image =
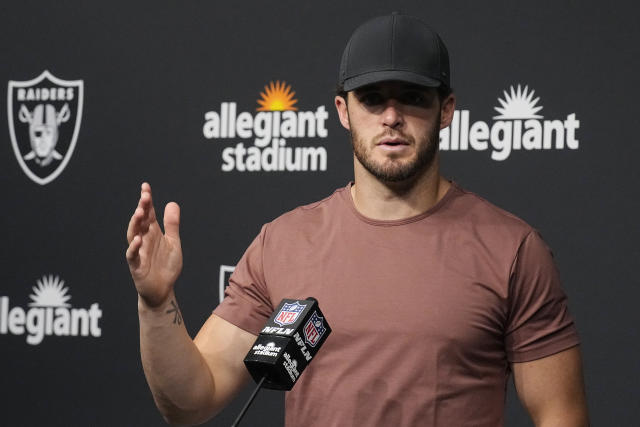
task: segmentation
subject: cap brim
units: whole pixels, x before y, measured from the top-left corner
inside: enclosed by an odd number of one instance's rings
[[[398,81],[415,84],[427,87],[439,87],[443,84],[441,81],[411,72],[398,70],[389,70],[387,71],[377,71],[363,74],[345,79],[343,87],[345,91],[350,91],[363,86],[384,81]]]

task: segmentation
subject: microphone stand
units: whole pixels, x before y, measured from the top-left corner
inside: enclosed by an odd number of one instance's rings
[[[249,407],[255,398],[259,391],[266,378],[266,375],[264,375],[257,384],[256,388],[254,390],[246,403],[235,420],[231,427],[237,427]]]

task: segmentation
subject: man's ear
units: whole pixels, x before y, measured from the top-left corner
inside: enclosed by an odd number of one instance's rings
[[[348,113],[347,106],[347,100],[341,96],[335,96],[335,105],[338,113],[339,119],[342,125],[345,129],[350,130],[350,126]]]
[[[449,126],[453,118],[455,110],[456,101],[455,94],[451,93],[442,101],[441,106],[441,114],[440,129],[443,129]]]

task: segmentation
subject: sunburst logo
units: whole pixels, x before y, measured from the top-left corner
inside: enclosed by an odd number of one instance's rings
[[[499,106],[493,108],[500,114],[493,117],[493,123],[482,120],[471,121],[471,111],[467,109],[455,110],[450,126],[441,131],[439,148],[444,151],[490,151],[491,160],[504,161],[514,152],[520,151],[565,150],[563,149],[578,150],[580,142],[576,134],[581,125],[575,113],[567,114],[565,118],[546,118],[538,114],[543,107],[539,103],[540,99],[528,85],[515,84],[503,91],[503,97],[498,97]]]
[[[37,345],[41,343],[45,336],[52,336],[64,337],[68,336],[95,337],[100,337],[102,332],[99,323],[102,313],[98,303],[92,303],[89,308],[73,307],[67,302],[72,298],[69,294],[69,289],[58,275],[48,274],[37,280],[37,285],[32,287],[33,292],[29,295],[30,301],[28,310],[18,306],[11,306],[9,297],[0,295],[0,335],[8,334],[15,335],[26,335],[26,342],[31,345]]]
[[[283,81],[276,81],[275,83],[272,81],[267,85],[265,85],[263,92],[260,92],[261,98],[256,101],[261,106],[255,110],[258,111],[286,111],[288,110],[295,111],[299,110],[294,106],[298,101],[294,99],[295,93],[290,86]]]
[[[539,97],[533,99],[535,95],[534,89],[530,91],[527,85],[523,90],[519,83],[516,90],[512,85],[509,92],[503,90],[504,98],[497,98],[502,107],[494,107],[494,109],[501,114],[492,118],[497,119],[505,120],[523,119],[539,119],[544,117],[536,113],[544,107],[536,105],[540,99]]]
[[[225,172],[286,172],[309,171],[326,171],[328,154],[325,147],[304,144],[304,138],[325,138],[329,135],[325,124],[329,114],[323,104],[312,110],[306,110],[303,106],[297,107],[298,100],[290,85],[283,80],[273,80],[266,84],[255,101],[251,101],[253,112],[243,111],[238,108],[238,103],[232,101],[222,102],[218,111],[207,111],[204,116],[205,122],[202,129],[204,137],[208,139],[230,139],[230,146],[225,147],[221,153],[222,162],[221,170]],[[286,146],[289,139],[296,139],[295,146]]]
[[[68,287],[64,287],[64,280],[62,280],[57,276],[49,275],[37,280],[37,286],[32,287],[34,293],[29,296],[33,302],[27,304],[32,307],[71,307],[67,302],[71,297],[71,296],[67,294],[69,290]]]

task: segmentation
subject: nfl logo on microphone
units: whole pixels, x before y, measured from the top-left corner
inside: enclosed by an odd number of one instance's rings
[[[317,312],[314,312],[305,325],[304,332],[305,340],[310,346],[315,347],[318,342],[325,332],[326,328],[323,321],[325,318],[318,316]]]
[[[276,317],[275,316],[274,322],[282,326],[293,324],[297,320],[299,316],[303,311],[305,309],[306,305],[299,304],[297,301],[293,303],[285,303]]]

